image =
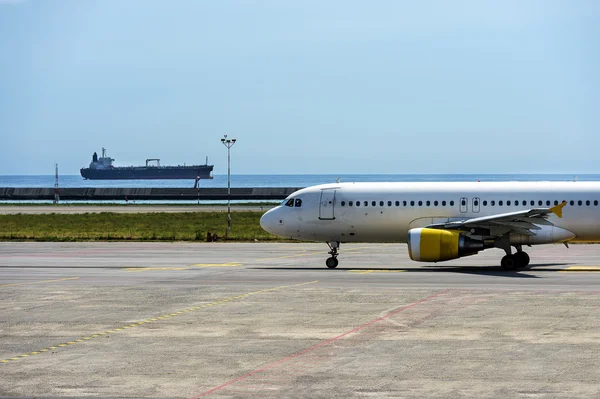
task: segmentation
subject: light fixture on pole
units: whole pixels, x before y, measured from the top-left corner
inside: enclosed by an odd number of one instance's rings
[[[229,137],[225,134],[221,141],[227,148],[228,175],[228,202],[227,223],[226,238],[228,238],[228,235],[231,228],[231,208],[230,204],[231,200],[231,195],[230,188],[231,190],[230,179],[231,174],[230,163],[230,151],[231,147],[235,144],[236,140],[235,138],[231,139],[226,138]]]

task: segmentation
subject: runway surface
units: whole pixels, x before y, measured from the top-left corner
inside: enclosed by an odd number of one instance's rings
[[[58,206],[48,205],[25,206],[0,205],[0,214],[51,214],[49,213],[65,214],[100,213],[104,212],[125,213],[149,213],[164,212],[168,213],[179,212],[200,212],[227,211],[227,205],[202,205],[198,206],[190,205],[86,205],[62,205]],[[276,205],[270,205],[257,206],[251,205],[232,205],[232,211],[250,211],[265,212]]]
[[[487,397],[561,398],[600,397],[600,288],[600,247],[595,245],[553,245],[530,248],[532,268],[519,272],[505,272],[497,266],[503,253],[494,249],[478,255],[440,264],[422,264],[409,261],[405,245],[351,244],[341,246],[340,266],[333,271],[324,266],[327,248],[324,244],[223,243],[0,243],[0,397],[137,397],[172,398],[228,397],[307,398]]]

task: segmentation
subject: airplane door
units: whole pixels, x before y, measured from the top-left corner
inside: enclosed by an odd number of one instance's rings
[[[460,207],[460,211],[461,213],[465,213],[467,212],[468,204],[468,200],[466,197],[462,197],[461,196],[459,205]]]
[[[335,219],[334,213],[335,197],[336,190],[322,190],[321,195],[319,211],[319,220],[331,220]]]
[[[480,198],[476,197],[474,197],[472,201],[472,211],[475,213],[479,213],[480,209]]]

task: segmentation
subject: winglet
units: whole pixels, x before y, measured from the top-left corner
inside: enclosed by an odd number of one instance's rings
[[[565,201],[549,209],[550,211],[551,212],[557,215],[557,217],[562,218],[562,208],[568,203]]]

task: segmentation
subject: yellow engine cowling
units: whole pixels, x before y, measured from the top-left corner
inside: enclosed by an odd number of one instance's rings
[[[462,256],[470,255],[484,249],[484,243],[466,236],[457,231],[439,229],[423,228],[415,228],[408,231],[408,246],[410,258],[415,261],[430,262],[444,261],[458,258]]]

